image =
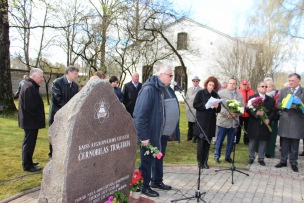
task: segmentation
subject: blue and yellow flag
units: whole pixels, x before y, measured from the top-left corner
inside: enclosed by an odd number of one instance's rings
[[[288,94],[282,101],[282,108],[289,109],[293,106],[291,105],[295,105],[302,110],[303,114],[304,112],[304,105],[299,98],[295,96],[292,94]]]

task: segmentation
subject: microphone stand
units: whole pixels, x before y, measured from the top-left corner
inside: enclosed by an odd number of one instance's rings
[[[201,176],[202,164],[199,163],[199,170],[197,184],[197,190],[195,191],[195,195],[190,197],[181,198],[179,199],[171,200],[171,202],[175,202],[183,200],[197,199],[197,202],[199,202],[199,200],[204,201],[202,202],[206,203],[206,202],[201,196],[207,193],[205,192],[201,193],[200,190],[200,182]],[[190,111],[191,114],[194,118],[197,125],[199,129],[199,135],[201,147],[203,147],[203,141],[201,140],[205,139],[210,145],[210,141],[203,130],[201,126],[198,122],[195,115],[194,114],[191,109],[183,94],[182,95],[183,90],[179,87],[176,85],[175,85],[182,96],[185,103]],[[207,156],[208,157],[209,153]]]
[[[232,174],[232,184],[234,184],[234,180],[233,179],[234,173],[235,171],[243,174],[249,176],[249,174],[236,169],[234,162],[235,164],[235,158],[236,142],[236,134],[237,134],[236,132],[238,128],[238,127],[242,127],[239,122],[231,113],[228,108],[229,107],[227,107],[221,102],[220,102],[222,106],[226,109],[229,114],[233,119],[237,125],[235,129],[234,128],[233,138],[234,136],[233,147],[232,153],[233,151],[232,166],[230,168],[222,169],[214,170],[217,172],[222,171],[231,170]],[[243,130],[247,133],[245,130],[245,129]]]

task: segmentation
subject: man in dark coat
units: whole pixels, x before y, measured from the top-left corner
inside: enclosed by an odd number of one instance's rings
[[[71,66],[66,69],[65,74],[65,75],[53,81],[53,84],[51,89],[52,93],[52,99],[50,107],[49,116],[49,126],[51,126],[54,120],[54,117],[57,111],[61,108],[77,93],[79,88],[78,85],[75,81],[77,80],[79,69],[73,66]],[[52,156],[52,146],[50,143],[50,148],[49,157],[51,160]]]
[[[45,117],[44,106],[42,98],[39,92],[39,85],[43,80],[43,71],[37,68],[33,68],[30,72],[29,78],[22,87],[19,95],[18,122],[20,128],[24,129],[24,139],[22,145],[22,166],[24,171],[35,172],[39,171],[42,169],[35,166],[39,163],[33,163],[32,159],[35,148],[38,133],[38,129],[45,128]]]
[[[153,76],[148,79],[139,93],[134,110],[134,121],[139,140],[141,141],[142,146],[140,150],[140,157],[141,161],[139,169],[141,171],[144,180],[142,189],[142,193],[150,197],[156,197],[160,194],[150,188],[155,188],[165,190],[171,190],[172,187],[163,183],[163,160],[166,152],[166,148],[168,139],[176,140],[180,141],[179,120],[179,106],[178,101],[174,92],[170,85],[172,77],[173,77],[171,68],[162,64],[157,76]],[[163,155],[161,158],[154,158],[152,154],[145,155],[149,144],[158,149]],[[150,187],[150,181],[152,186]]]
[[[139,92],[142,87],[142,83],[139,82],[139,74],[136,72],[135,71],[132,75],[132,80],[124,85],[123,91],[123,99],[124,97],[123,104],[125,105],[126,109],[131,115],[133,118],[133,113],[137,97]]]
[[[286,167],[288,156],[291,167],[294,172],[298,172],[297,162],[298,156],[299,144],[299,140],[304,138],[304,131],[303,124],[304,114],[298,106],[294,105],[289,109],[283,108],[282,114],[279,121],[279,125],[278,134],[281,138],[282,142],[281,151],[281,156],[280,163],[275,166],[277,168]],[[289,87],[283,88],[285,89],[280,90],[279,97],[279,105],[288,94],[291,94],[298,98],[303,104],[304,100],[304,89],[300,85],[301,80],[301,76],[296,73],[289,74]]]
[[[266,96],[267,86],[265,82],[259,82],[257,88],[258,93],[253,95],[249,97],[249,100],[259,97],[263,98],[263,105],[267,111],[259,110],[258,109],[254,110],[250,110],[253,106],[248,106],[247,111],[251,117],[249,117],[248,132],[247,130],[249,141],[249,159],[248,164],[252,164],[254,162],[255,156],[256,147],[256,143],[259,142],[258,153],[258,161],[262,167],[266,165],[264,161],[266,149],[267,141],[269,141],[271,136],[271,132],[266,125],[270,125],[271,120],[273,120],[275,116],[275,100],[267,95]],[[261,117],[266,113],[268,118],[263,121]],[[249,101],[249,105],[252,103]]]

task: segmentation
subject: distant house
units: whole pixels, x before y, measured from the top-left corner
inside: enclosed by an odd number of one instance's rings
[[[202,86],[205,79],[212,75],[216,76],[220,81],[227,80],[230,76],[218,72],[218,67],[221,63],[220,60],[223,57],[219,54],[219,50],[225,49],[222,47],[227,47],[231,49],[239,45],[243,46],[245,44],[235,38],[187,18],[183,17],[175,22],[166,26],[163,32],[168,39],[175,47],[180,55],[181,55],[187,70],[188,82],[186,85],[185,80],[180,62],[174,54],[167,58],[161,61],[161,63],[170,64],[174,69],[174,80],[183,88],[192,86],[191,78],[194,76],[199,76],[201,80],[200,86]],[[146,66],[143,60],[139,63],[139,67],[138,71],[141,76],[145,76],[146,72],[145,70]],[[235,74],[241,74],[242,71],[239,67]],[[157,70],[153,70],[148,74],[151,75]],[[160,39],[163,44],[165,40]],[[167,47],[168,50],[168,46],[160,46],[163,47]],[[230,63],[229,61],[222,63]],[[230,65],[234,66],[236,65],[232,64]]]

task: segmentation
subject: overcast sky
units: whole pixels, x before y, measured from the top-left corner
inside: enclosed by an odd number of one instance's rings
[[[236,33],[240,32],[244,27],[247,16],[251,11],[252,5],[254,0],[174,0],[174,3],[178,9],[185,10],[191,10],[190,18],[205,25],[222,32],[231,36],[236,36]]]

